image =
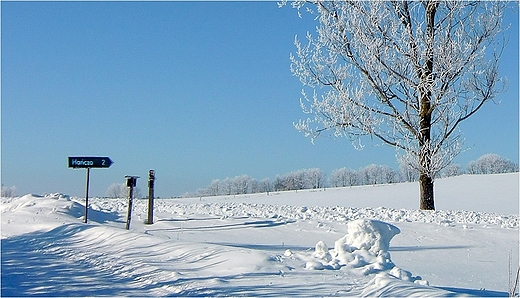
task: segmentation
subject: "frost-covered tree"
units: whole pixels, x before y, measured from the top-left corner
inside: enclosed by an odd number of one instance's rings
[[[305,43],[295,38],[296,53],[291,56],[291,71],[303,84],[301,107],[309,117],[295,123],[295,127],[313,140],[327,130],[337,137],[346,137],[358,145],[363,136],[370,136],[396,148],[400,160],[419,172],[420,209],[434,210],[434,177],[460,153],[462,146],[462,138],[459,129],[460,123],[471,117],[487,102],[493,100],[499,90],[501,79],[498,74],[498,63],[504,42],[494,39],[500,32],[505,2],[471,1],[293,1],[292,6],[298,9],[299,14],[304,6],[319,21],[316,37],[308,32]]]
[[[444,169],[441,175],[441,177],[449,177],[461,175],[463,173],[460,165],[458,164],[451,164]]]
[[[236,177],[231,180],[233,180],[233,184],[234,194],[246,194],[250,193],[251,186],[252,182],[252,178],[247,175],[242,175],[240,176],[236,176]]]
[[[273,190],[276,191],[281,191],[285,190],[284,179],[279,175],[277,175],[273,183]]]
[[[15,186],[7,187],[2,185],[1,190],[1,197],[9,197],[7,198],[14,197],[16,194],[16,188]]]
[[[125,183],[113,183],[108,188],[106,193],[107,197],[112,198],[124,198],[128,197],[129,194],[129,190]],[[134,198],[140,198],[141,196],[141,192],[140,188],[136,187],[135,186],[133,193]]]
[[[227,177],[221,183],[221,194],[227,195],[231,195],[233,190],[233,182],[231,178]]]
[[[486,154],[473,161],[469,162],[467,166],[467,174],[494,174],[501,173],[518,172],[518,164],[511,161],[496,154]]]
[[[305,189],[305,174],[303,170],[299,170],[286,174],[283,178],[284,191],[285,190],[296,190]]]
[[[419,173],[419,171],[418,171],[412,167],[407,163],[403,161],[401,161],[399,167],[400,174],[401,176],[401,180],[405,182],[411,182],[418,181]]]
[[[272,191],[272,187],[269,178],[265,178],[258,182],[257,188],[257,192],[268,192]]]
[[[399,173],[394,170],[388,166],[384,165],[385,166],[381,166],[380,170],[381,172],[381,176],[384,183],[395,183],[400,182]]]
[[[358,171],[358,181],[363,185],[371,185],[389,183],[394,183],[399,181],[399,177],[398,173],[389,167],[385,165],[377,165],[373,164],[366,167],[362,168]]]
[[[379,184],[381,183],[380,178],[378,166],[374,164],[372,164],[360,169],[358,172],[358,178],[362,186],[363,185],[372,185]]]
[[[325,175],[321,169],[317,168],[306,169],[306,179],[305,188],[314,189],[316,189],[325,187]]]
[[[128,196],[128,190],[125,183],[112,183],[108,188],[106,193],[107,197],[112,198],[124,198]]]
[[[357,172],[354,170],[343,167],[344,168],[337,169],[333,171],[329,179],[329,184],[333,187],[341,187],[352,186],[357,185],[358,181]]]
[[[309,169],[304,169],[296,171],[291,172],[282,176],[278,175],[275,180],[273,184],[273,189],[276,191],[293,190],[308,189],[312,189],[321,188],[325,186],[325,175],[321,169],[317,168],[313,168]]]
[[[220,179],[214,179],[211,183],[209,187],[207,189],[207,194],[211,196],[217,196],[221,194],[221,192],[222,188]]]
[[[253,178],[249,178],[251,179],[250,182],[250,193],[256,193],[260,192],[259,189],[259,181]]]

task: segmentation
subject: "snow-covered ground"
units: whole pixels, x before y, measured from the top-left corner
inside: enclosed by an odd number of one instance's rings
[[[519,263],[518,173],[509,174],[456,177],[438,180],[435,191],[438,212],[417,211],[418,185],[413,183],[233,196],[183,199],[156,199],[154,224],[146,226],[147,200],[134,200],[131,229],[125,230],[127,200],[90,198],[89,224],[83,224],[84,199],[55,194],[41,196],[31,195],[15,198],[2,198],[1,213],[1,296],[8,296],[256,296],[449,296],[464,295],[487,296],[508,296],[510,262],[515,271]]]

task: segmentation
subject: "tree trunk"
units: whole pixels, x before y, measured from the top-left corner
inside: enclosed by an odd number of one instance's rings
[[[419,180],[420,188],[420,209],[423,210],[435,210],[434,197],[434,188],[433,179],[426,174],[420,174]]]
[[[432,114],[433,110],[431,106],[432,90],[431,82],[433,82],[432,73],[433,75],[433,50],[435,26],[434,21],[438,2],[426,2],[426,9],[427,59],[422,70],[420,71],[421,75],[420,100],[421,105],[420,116],[420,129],[419,144],[420,148],[419,161],[422,169],[419,177],[420,189],[420,210],[435,210],[434,202],[433,175],[431,170],[432,166],[432,162],[431,137]]]

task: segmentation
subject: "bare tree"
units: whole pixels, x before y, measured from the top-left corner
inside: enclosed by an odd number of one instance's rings
[[[310,168],[312,169],[303,170],[306,172],[307,180],[305,187],[306,188],[310,188],[314,189],[323,188],[325,185],[325,175],[321,169],[317,168]]]
[[[419,173],[416,169],[412,168],[409,164],[406,163],[401,160],[399,167],[400,172],[401,176],[401,180],[405,182],[411,182],[418,181]]]
[[[272,185],[273,190],[277,191],[292,190],[311,189],[315,189],[325,187],[325,175],[321,169],[317,168],[311,168],[291,172],[282,176],[278,175]]]
[[[449,177],[458,176],[462,174],[461,166],[458,164],[451,164],[444,169],[441,175],[442,178]]]
[[[380,175],[379,166],[374,164],[372,164],[362,168],[358,171],[359,182],[360,181],[362,185],[372,185],[381,184],[382,182],[380,178]]]
[[[301,107],[310,117],[295,123],[295,127],[313,140],[324,131],[331,131],[335,137],[345,136],[358,145],[363,136],[370,136],[396,148],[400,160],[419,172],[420,198],[420,209],[435,210],[433,187],[434,177],[460,153],[462,146],[459,124],[473,115],[487,102],[493,100],[499,90],[498,62],[504,43],[495,41],[495,36],[501,32],[502,13],[507,4],[503,2],[471,1],[317,1],[293,1],[292,6],[298,8],[298,13],[304,6],[318,19],[317,38],[307,33],[307,43],[303,44],[295,38],[296,54],[291,56],[291,71],[312,94],[302,91]]]
[[[382,166],[380,166],[381,176],[383,183],[395,183],[400,182],[399,176],[398,172],[397,172],[388,166],[384,165]]]
[[[273,190],[276,191],[281,191],[285,190],[284,179],[284,178],[279,175],[277,175],[274,182],[273,183]]]
[[[339,187],[352,186],[357,185],[358,181],[357,172],[354,170],[343,167],[344,168],[337,169],[333,171],[329,179],[329,182],[332,187]]]
[[[233,186],[233,182],[231,178],[227,177],[221,183],[221,193],[225,195],[230,195],[232,194]]]
[[[117,184],[119,183],[113,183],[108,188],[106,193],[107,197],[112,198],[124,198],[128,197],[129,192],[128,188],[125,183]],[[136,187],[135,186],[133,193],[134,198],[141,198],[141,192],[140,188]]]
[[[207,190],[208,195],[212,196],[216,196],[220,195],[222,190],[221,183],[220,179],[213,179],[211,183]]]
[[[468,174],[494,174],[501,173],[518,172],[518,164],[511,161],[496,154],[486,154],[473,161],[469,162],[467,166],[467,170]]]
[[[128,196],[128,191],[125,183],[114,183],[110,185],[106,193],[107,197],[112,198],[124,198]]]
[[[233,183],[234,194],[247,194],[251,192],[251,190],[252,178],[247,175],[242,175],[240,176],[236,176],[236,177],[232,179]]]
[[[1,197],[6,197],[10,198],[11,197],[15,197],[16,192],[16,188],[15,186],[7,187],[2,185],[1,188]]]
[[[271,183],[269,179],[270,178],[265,178],[258,182],[257,191],[258,192],[264,192],[268,193],[273,190],[272,189]]]

